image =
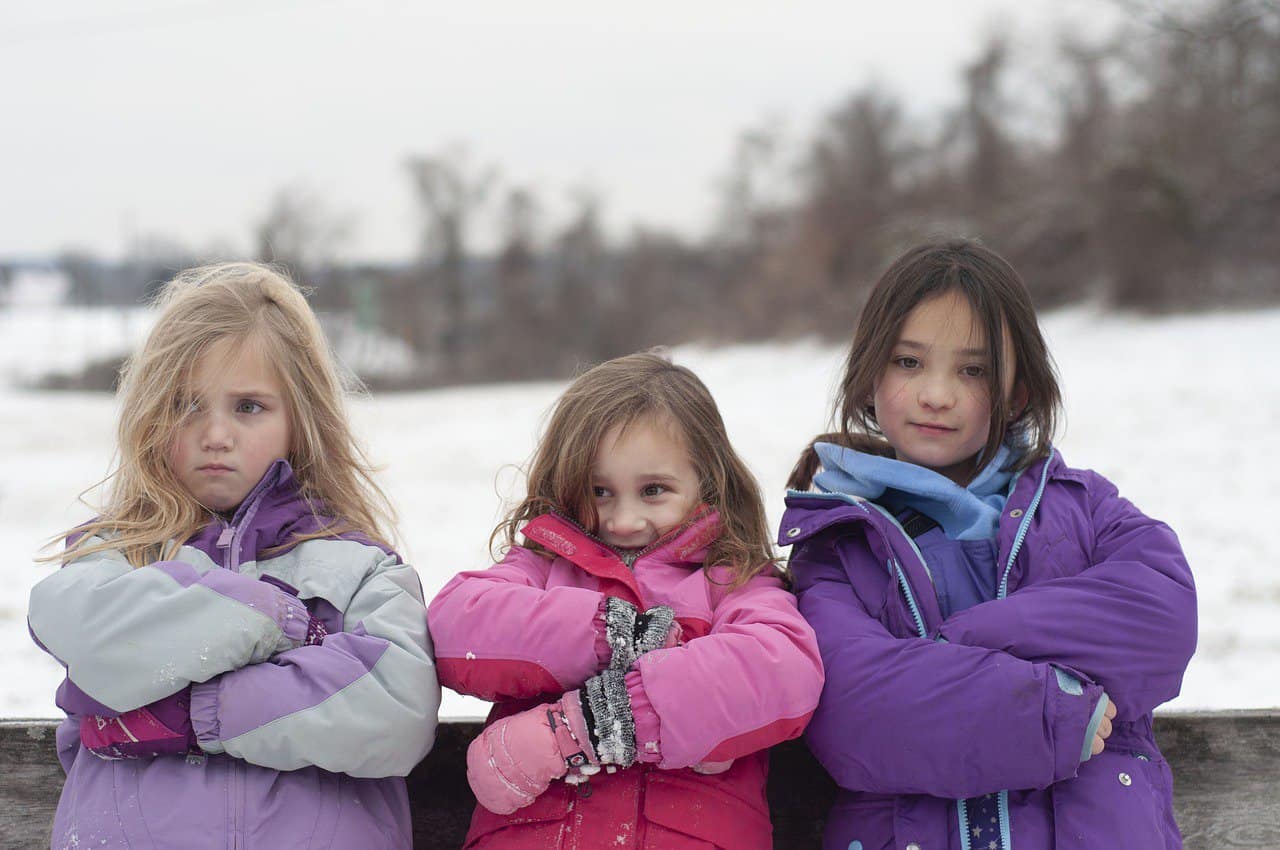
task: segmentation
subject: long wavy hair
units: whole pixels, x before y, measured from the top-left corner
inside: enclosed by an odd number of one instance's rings
[[[394,539],[395,512],[373,477],[374,469],[351,431],[345,409],[345,387],[320,326],[301,289],[276,269],[253,263],[235,262],[195,268],[179,273],[157,296],[159,315],[145,343],[122,367],[116,458],[110,475],[84,493],[107,484],[107,497],[96,519],[62,534],[71,540],[66,550],[42,560],[63,562],[102,550],[118,550],[135,567],[173,556],[185,541],[211,520],[211,513],[186,490],[169,464],[169,451],[192,401],[192,378],[201,359],[215,343],[226,339],[258,347],[281,381],[290,430],[289,457],[301,495],[323,521],[321,529],[297,540],[355,531],[382,542]]]
[[[602,441],[613,429],[652,419],[670,425],[682,441],[700,483],[700,501],[719,512],[722,533],[711,543],[704,567],[729,567],[732,587],[741,585],[752,577],[776,566],[758,482],[729,443],[723,420],[709,390],[693,372],[653,352],[641,352],[607,361],[581,374],[558,400],[528,468],[526,496],[509,512],[491,535],[491,544],[500,540],[505,548],[515,545],[517,532],[529,519],[556,510],[594,533],[599,525],[592,494],[592,467]]]
[[[1021,470],[1047,455],[1061,408],[1061,396],[1054,364],[1043,339],[1030,295],[1015,269],[997,253],[969,239],[917,245],[893,262],[877,282],[864,307],[849,350],[834,414],[839,430],[815,437],[794,466],[787,486],[798,489],[808,489],[819,465],[813,443],[832,442],[867,452],[889,456],[894,454],[877,423],[872,399],[909,313],[923,302],[950,292],[959,293],[966,301],[989,343],[991,358],[987,387],[991,425],[987,443],[974,459],[971,474],[977,474],[993,457],[1007,439],[1017,453],[1011,468]],[[1001,384],[1009,357],[1015,362],[1014,387],[1026,393],[1026,403],[1015,411]],[[1002,343],[1008,334],[1009,350]]]

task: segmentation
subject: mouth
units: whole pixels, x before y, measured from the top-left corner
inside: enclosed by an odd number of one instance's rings
[[[944,435],[953,432],[957,429],[936,423],[921,423],[915,422],[910,424],[915,428],[926,434],[933,435]]]
[[[201,472],[213,474],[229,472],[235,471],[231,467],[221,464],[215,464],[202,465],[196,469]]]

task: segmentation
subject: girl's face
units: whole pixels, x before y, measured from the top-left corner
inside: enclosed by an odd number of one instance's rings
[[[265,360],[259,346],[228,338],[215,342],[197,364],[193,376],[194,403],[172,440],[169,455],[170,467],[187,491],[205,507],[220,512],[231,512],[237,508],[275,460],[289,455],[290,429],[283,388],[275,370]]]
[[[922,302],[909,313],[891,351],[890,360],[874,390],[875,419],[898,459],[934,470],[962,485],[974,474],[971,461],[986,446],[991,426],[991,404],[987,385],[992,359],[984,331],[963,295],[953,289]],[[1013,390],[1015,368],[1008,331],[1004,332],[1005,372],[1002,383],[1007,398]]]
[[[661,420],[648,418],[632,423],[625,429],[617,425],[606,434],[599,447],[592,468],[591,484],[598,520],[597,535],[613,547],[624,549],[644,548],[680,525],[699,502],[699,481],[682,441],[674,434],[674,426]]]

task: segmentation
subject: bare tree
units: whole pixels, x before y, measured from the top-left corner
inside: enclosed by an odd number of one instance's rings
[[[420,247],[424,283],[435,292],[421,294],[417,314],[424,329],[431,328],[444,369],[456,374],[461,372],[466,315],[465,285],[469,229],[477,212],[487,200],[497,180],[497,172],[494,168],[473,166],[465,148],[455,147],[437,155],[413,157],[406,162],[423,219]]]
[[[315,192],[301,183],[279,187],[272,196],[266,211],[253,228],[256,256],[260,261],[276,263],[289,267],[296,276],[306,279],[316,270],[332,264],[335,256],[354,231],[354,218],[350,215],[329,211]]]

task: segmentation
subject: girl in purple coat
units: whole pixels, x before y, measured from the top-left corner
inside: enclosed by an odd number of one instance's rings
[[[841,788],[824,832],[826,850],[1031,850],[1097,847],[1160,850],[1182,846],[1172,809],[1172,777],[1152,735],[1152,709],[1176,695],[1196,641],[1196,607],[1192,576],[1173,531],[1132,506],[1101,474],[1068,466],[1050,442],[1061,397],[1027,291],[1015,271],[995,253],[969,241],[914,247],[884,272],[862,312],[838,398],[840,431],[816,438],[794,469],[779,540],[794,546],[790,562],[802,612],[816,630],[827,677],[823,695],[807,732],[809,746]]]

